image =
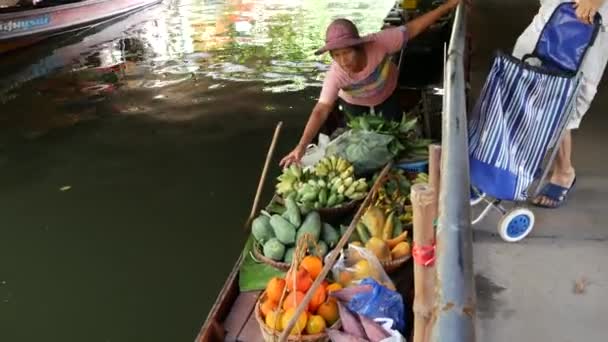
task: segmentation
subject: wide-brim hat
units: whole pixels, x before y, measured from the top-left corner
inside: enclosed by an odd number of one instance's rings
[[[341,18],[333,21],[327,28],[326,33],[325,45],[314,52],[317,56],[331,50],[349,47],[359,45],[373,40],[371,36],[360,36],[357,27],[350,20]]]

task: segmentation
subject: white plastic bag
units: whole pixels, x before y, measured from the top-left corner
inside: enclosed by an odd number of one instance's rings
[[[382,326],[384,330],[391,334],[391,337],[381,340],[381,342],[407,342],[407,340],[403,337],[399,331],[391,329],[394,323],[392,319],[388,318],[377,318],[373,320],[378,323]]]
[[[325,157],[327,145],[329,144],[330,140],[329,136],[324,134],[320,133],[318,139],[318,145],[312,144],[308,145],[307,149],[304,155],[301,160],[302,167],[306,168],[307,167],[311,167],[315,165],[318,161]]]
[[[349,244],[347,248],[342,253],[332,268],[332,272],[333,278],[339,282],[343,287],[347,287],[353,284],[357,284],[362,280],[368,277],[372,278],[380,284],[395,292],[395,286],[377,258],[372,252],[364,248]]]

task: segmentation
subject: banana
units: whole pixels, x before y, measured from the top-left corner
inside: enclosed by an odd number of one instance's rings
[[[343,184],[339,186],[337,190],[338,194],[343,195],[346,190],[345,184],[344,186]]]
[[[349,177],[345,179],[344,180],[343,184],[348,187],[352,185],[354,181],[352,177]]]
[[[367,189],[367,184],[364,179],[360,179],[357,181],[356,190],[358,192],[366,191]]]

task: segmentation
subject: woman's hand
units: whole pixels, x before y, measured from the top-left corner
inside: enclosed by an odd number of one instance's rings
[[[575,0],[574,6],[576,9],[576,14],[577,18],[585,23],[589,24],[593,23],[593,20],[602,2],[601,0]]]
[[[298,145],[280,161],[280,166],[283,167],[287,167],[291,165],[292,164],[299,164],[306,150],[305,146]]]

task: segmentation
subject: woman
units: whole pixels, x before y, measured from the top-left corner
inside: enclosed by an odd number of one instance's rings
[[[578,19],[585,23],[590,24],[597,13],[601,14],[603,21],[603,27],[599,31],[594,43],[588,50],[581,66],[581,70],[583,74],[580,90],[576,100],[576,110],[567,124],[567,129],[552,167],[552,172],[548,183],[541,191],[540,195],[533,201],[537,206],[548,208],[556,208],[562,205],[576,181],[576,173],[571,160],[572,142],[571,130],[578,128],[584,115],[588,110],[596,94],[598,85],[601,79],[608,61],[608,0],[577,0],[573,3]],[[543,28],[558,5],[565,2],[572,2],[572,0],[540,0],[540,7],[539,11],[531,23],[524,31],[518,39],[513,50],[513,56],[520,58],[532,52]]]
[[[457,6],[462,0],[447,0],[444,4],[402,26],[383,30],[371,35],[360,37],[356,26],[348,19],[336,19],[328,27],[326,33],[326,44],[314,53],[318,55],[329,51],[333,61],[326,75],[319,99],[311,113],[299,143],[290,153],[281,160],[280,165],[287,166],[293,163],[299,163],[306,149],[328,117],[336,100],[340,99],[344,110],[354,115],[373,111],[391,119],[400,120],[402,113],[398,102],[393,94],[397,86],[398,72],[396,65],[390,60],[390,55],[401,50],[405,43],[422,32]]]

